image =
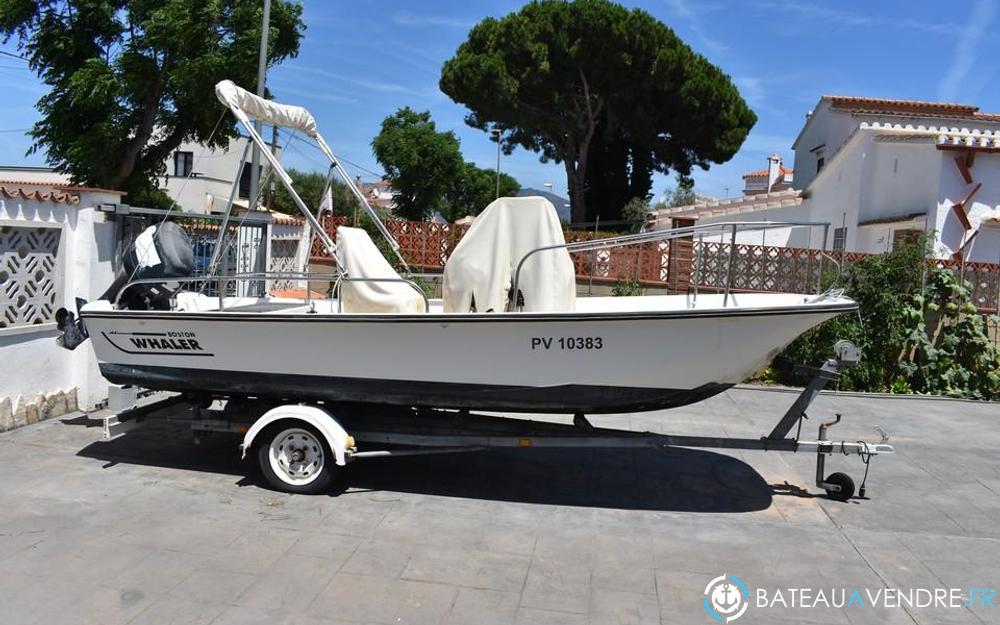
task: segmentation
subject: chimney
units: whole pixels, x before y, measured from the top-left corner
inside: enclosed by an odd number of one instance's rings
[[[773,154],[768,157],[767,178],[768,182],[767,183],[766,192],[770,192],[779,178],[781,177],[781,169],[783,162],[782,158],[777,154]]]

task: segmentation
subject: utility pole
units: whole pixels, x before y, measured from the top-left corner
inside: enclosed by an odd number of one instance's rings
[[[271,0],[263,0],[263,9],[262,29],[258,65],[257,96],[264,97],[265,92],[265,81],[267,57]],[[259,193],[260,161],[260,154],[258,146],[254,143],[252,152],[250,182],[249,210],[256,208]],[[259,135],[262,130],[262,123],[258,120],[253,123],[256,131]]]
[[[496,199],[500,198],[500,166],[501,144],[500,139],[502,132],[500,129],[495,128],[490,132],[496,137],[497,145],[496,177]]]

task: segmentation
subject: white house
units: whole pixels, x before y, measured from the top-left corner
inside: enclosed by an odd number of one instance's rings
[[[175,202],[188,212],[224,213],[235,180],[239,179],[239,188],[234,202],[238,207],[247,208],[250,194],[251,155],[247,150],[246,162],[241,165],[244,150],[251,141],[241,136],[231,141],[227,148],[211,149],[197,143],[185,142],[174,151],[166,164],[166,174],[160,178],[160,185]]]
[[[234,180],[239,179],[239,186],[235,202],[236,206],[243,208],[248,206],[251,168],[249,150],[247,154],[247,162],[240,166],[244,149],[249,143],[249,138],[239,137],[230,142],[227,148],[210,149],[200,144],[189,142],[182,143],[168,158],[165,164],[165,174],[159,178],[159,185],[185,212],[202,213],[224,213]],[[21,185],[57,186],[69,184],[69,177],[46,167],[0,166],[0,180]]]
[[[1000,115],[986,114],[969,105],[855,97],[823,96],[808,117],[793,146],[795,157],[793,188],[659,211],[658,225],[743,221],[814,221],[831,223],[825,244],[828,248],[872,253],[888,251],[897,243],[924,231],[933,238],[935,256],[993,263],[1000,261]],[[799,247],[821,247],[822,233],[818,230],[776,228],[740,234],[740,242]]]

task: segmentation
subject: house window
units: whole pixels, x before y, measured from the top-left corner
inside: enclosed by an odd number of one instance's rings
[[[60,297],[59,290],[60,275],[58,254],[61,232],[60,228],[0,226],[0,329],[38,325],[53,322]]]
[[[819,155],[817,156],[816,167],[816,173],[818,174],[821,170],[823,167],[825,163],[825,159],[823,156]]]
[[[917,229],[898,229],[893,231],[892,244],[893,250],[899,249],[907,245],[918,243],[920,238],[921,230]]]
[[[252,163],[243,163],[243,165],[240,176],[238,194],[240,199],[249,199],[250,195]],[[262,174],[263,166],[258,166],[258,169]],[[261,174],[259,173],[258,180]]]
[[[189,151],[176,151],[174,154],[174,176],[179,177],[188,177],[191,175],[193,166],[193,153]]]
[[[847,227],[834,228],[833,239],[833,251],[843,251],[846,249]]]

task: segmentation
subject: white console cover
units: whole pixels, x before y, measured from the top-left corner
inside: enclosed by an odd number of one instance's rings
[[[446,262],[443,279],[443,306],[445,312],[469,312],[474,304],[477,312],[502,312],[506,310],[507,298],[517,265],[526,253],[539,247],[565,244],[562,225],[552,204],[543,197],[497,198],[478,216]],[[568,252],[564,248],[536,253],[527,260],[521,272],[519,288],[524,298],[524,312],[566,312],[575,310],[575,270]]]

